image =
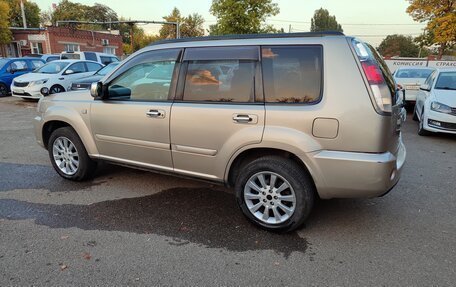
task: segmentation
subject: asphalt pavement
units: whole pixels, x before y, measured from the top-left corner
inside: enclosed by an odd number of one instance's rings
[[[109,286],[120,285],[141,286],[146,285],[205,286],[233,285],[344,286],[455,286],[456,275],[456,136],[438,135],[423,137],[417,135],[417,124],[409,117],[403,127],[403,136],[407,151],[407,160],[401,180],[394,190],[384,197],[369,199],[319,201],[305,226],[296,232],[280,235],[257,229],[246,220],[236,206],[233,192],[219,186],[105,164],[101,164],[94,179],[88,182],[76,183],[62,179],[52,169],[47,152],[36,144],[31,121],[35,114],[36,103],[8,97],[0,99],[0,286]]]

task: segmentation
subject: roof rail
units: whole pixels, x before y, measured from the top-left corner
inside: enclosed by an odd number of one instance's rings
[[[173,43],[189,42],[200,41],[228,40],[243,39],[250,39],[273,38],[288,38],[311,37],[336,36],[346,36],[342,32],[334,31],[325,31],[321,32],[314,32],[292,33],[279,33],[257,34],[238,34],[218,36],[213,36],[191,37],[175,39],[163,40],[151,43],[149,46],[164,44]]]

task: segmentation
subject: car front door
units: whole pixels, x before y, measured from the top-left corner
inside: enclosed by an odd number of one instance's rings
[[[107,90],[107,99],[96,99],[91,106],[91,123],[93,135],[101,158],[118,162],[169,171],[173,169],[170,146],[169,124],[172,101],[174,95],[176,78],[179,67],[177,61],[181,51],[176,49],[145,52],[131,59],[106,79],[104,83]]]
[[[171,145],[175,172],[187,175],[196,176],[213,180],[222,180],[228,162],[234,152],[247,145],[261,142],[264,125],[265,108],[262,99],[262,91],[259,73],[259,48],[254,46],[232,47],[194,48],[186,49],[183,60],[176,97],[171,113]]]
[[[27,63],[25,60],[16,60],[11,62],[7,68],[5,75],[6,80],[4,81],[9,85],[12,83],[13,79],[28,72],[28,68]]]

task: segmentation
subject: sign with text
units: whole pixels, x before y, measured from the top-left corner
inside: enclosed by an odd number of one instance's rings
[[[442,68],[456,68],[456,61],[445,61],[421,59],[385,59],[385,61],[391,72],[393,72],[399,68],[402,67],[431,67],[439,69]]]

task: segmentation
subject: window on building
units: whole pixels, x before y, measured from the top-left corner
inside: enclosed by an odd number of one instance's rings
[[[34,54],[43,54],[43,48],[42,43],[38,42],[31,42],[31,53]]]
[[[115,54],[115,50],[117,50],[113,47],[103,47],[103,53],[110,54]]]
[[[64,44],[64,50],[68,52],[79,52],[80,50],[80,45],[78,44],[73,44],[67,43],[69,44]]]
[[[262,48],[262,63],[264,83],[265,101],[272,103],[311,103],[316,102],[320,99],[322,80],[322,48],[318,46],[272,46]]]

